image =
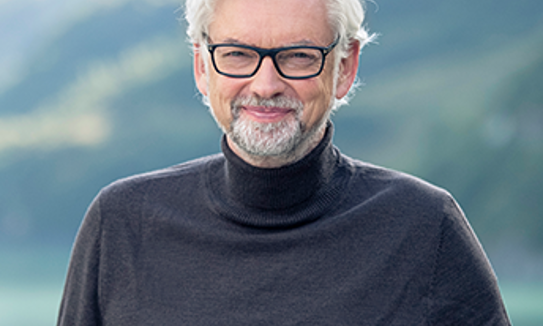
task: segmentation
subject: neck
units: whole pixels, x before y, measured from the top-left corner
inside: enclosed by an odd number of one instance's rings
[[[281,155],[267,156],[263,156],[253,155],[244,151],[227,136],[226,138],[228,145],[232,151],[248,164],[261,168],[276,168],[288,165],[298,161],[304,157],[318,145],[322,139],[325,133],[327,123],[322,123],[319,127],[309,132],[297,147],[292,151]]]
[[[260,168],[248,163],[233,152],[224,137],[222,144],[223,152],[226,158],[225,189],[220,191],[226,194],[234,201],[248,207],[274,211],[296,207],[303,204],[330,181],[335,169],[337,159],[331,141],[334,127],[330,124],[323,138],[311,152],[300,160],[290,165],[274,168]]]
[[[227,219],[237,224],[260,228],[290,228],[314,221],[322,217],[340,203],[351,175],[338,150],[332,145],[333,125],[329,122],[321,141],[313,150],[300,160],[290,165],[277,168],[260,168],[249,164],[233,152],[224,136],[221,142],[224,159],[215,161],[205,175],[205,182],[209,191],[209,204],[211,209]]]

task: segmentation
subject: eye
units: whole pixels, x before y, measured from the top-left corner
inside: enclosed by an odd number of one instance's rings
[[[314,59],[314,55],[313,57],[310,53],[301,51],[298,51],[291,54],[292,59],[293,58],[300,59]]]
[[[231,51],[223,53],[222,56],[225,57],[244,57],[248,56],[248,53],[245,51],[235,50],[231,50]]]
[[[281,52],[280,53],[277,58],[280,63],[285,65],[304,66],[310,66],[320,62],[321,55],[320,51],[313,49],[300,48],[298,49],[292,49]]]
[[[253,59],[259,55],[250,49],[246,49],[242,47],[229,46],[220,47],[216,48],[216,54],[220,58],[226,60],[240,60]]]

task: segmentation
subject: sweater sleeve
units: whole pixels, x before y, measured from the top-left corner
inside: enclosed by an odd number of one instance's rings
[[[80,228],[75,241],[69,266],[57,324],[59,326],[90,326],[101,325],[98,298],[98,275],[100,259],[101,217],[99,199],[96,199],[89,208]]]
[[[444,210],[445,214],[442,221],[441,230],[441,237],[436,259],[432,288],[429,299],[428,325],[478,325],[510,325],[507,315],[499,290],[496,277],[488,260],[479,242],[464,215],[454,200],[450,199]]]

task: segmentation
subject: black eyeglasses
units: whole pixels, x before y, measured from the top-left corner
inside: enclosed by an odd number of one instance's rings
[[[210,53],[215,70],[220,74],[230,77],[239,78],[246,78],[254,76],[260,67],[264,57],[270,56],[277,71],[282,77],[290,79],[305,79],[314,77],[318,75],[322,72],[326,57],[338,43],[339,37],[327,47],[311,46],[295,46],[267,49],[238,44],[229,43],[219,44],[207,44],[207,48]]]

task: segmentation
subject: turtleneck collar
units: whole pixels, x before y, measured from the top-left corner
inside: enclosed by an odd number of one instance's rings
[[[333,158],[331,141],[334,128],[329,124],[321,141],[310,153],[300,160],[289,165],[276,168],[260,168],[249,164],[236,155],[228,145],[225,135],[222,140],[222,150],[226,158],[226,180],[229,193],[233,199],[251,207],[269,210],[286,209],[310,198],[320,185],[328,180],[333,169]]]
[[[222,140],[222,149],[225,159],[224,164],[208,176],[208,187],[212,194],[211,199],[213,208],[230,219],[242,224],[263,227],[287,227],[294,224],[300,224],[318,218],[324,210],[329,208],[339,193],[339,189],[343,184],[344,178],[338,174],[338,167],[340,159],[339,151],[332,146],[333,125],[329,123],[322,140],[310,153],[300,160],[289,165],[277,168],[261,168],[250,165],[235,154],[229,147],[224,136]]]

